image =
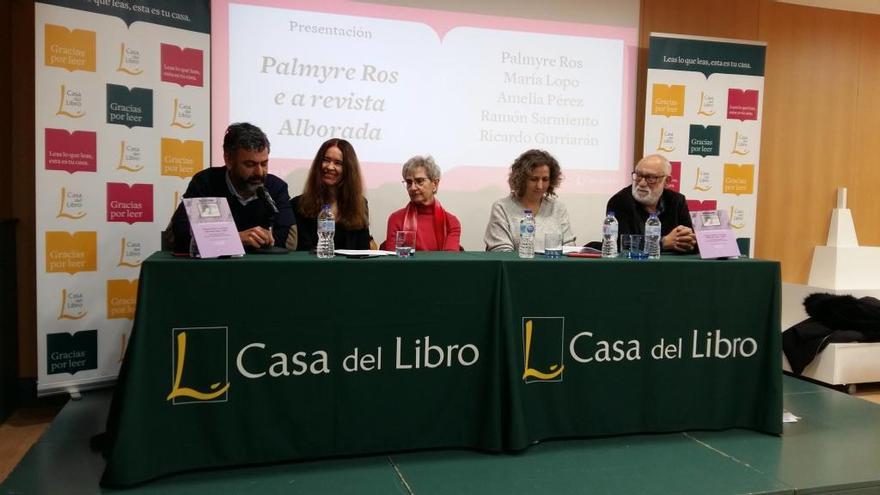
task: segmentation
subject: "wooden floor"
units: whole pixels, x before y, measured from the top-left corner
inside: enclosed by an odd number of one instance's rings
[[[880,404],[880,383],[874,383],[872,384],[859,385],[856,392],[854,396],[879,404]]]
[[[130,493],[273,493],[546,493],[545,488],[565,492],[591,487],[590,493],[622,493],[634,490],[643,493],[719,493],[880,493],[880,407],[857,407],[861,402],[832,389],[785,377],[785,407],[805,419],[786,428],[782,438],[739,430],[658,435],[641,435],[600,439],[545,442],[520,455],[489,455],[464,451],[441,451],[299,463],[172,476],[126,491]],[[96,485],[104,464],[99,455],[89,451],[85,439],[102,427],[110,394],[106,391],[86,394],[81,402],[71,402],[59,416],[62,403],[58,401],[17,410],[0,428],[0,483],[0,495],[57,493],[60,486],[65,493],[109,493]],[[880,405],[880,384],[860,385],[855,396]],[[7,477],[58,414],[58,422],[47,435],[55,437],[40,442],[6,481]],[[867,465],[842,468],[849,457],[867,459]],[[839,418],[847,419],[842,431],[815,431],[834,427]],[[853,452],[861,441],[866,446],[877,445],[873,452]],[[812,457],[836,458],[829,466]],[[621,462],[634,472],[619,472]],[[671,467],[676,461],[693,465]],[[52,476],[63,479],[47,482]]]
[[[55,399],[35,405],[26,406],[14,411],[12,415],[0,424],[0,482],[3,482],[31,447],[41,436],[64,405],[64,401]]]

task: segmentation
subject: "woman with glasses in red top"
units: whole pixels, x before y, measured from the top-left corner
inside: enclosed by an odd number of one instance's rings
[[[406,206],[392,213],[388,218],[386,240],[383,244],[386,250],[395,250],[396,232],[401,231],[415,231],[415,251],[460,251],[461,224],[455,216],[444,209],[436,197],[440,181],[441,171],[431,156],[415,156],[407,161],[402,168],[403,183],[409,196],[410,201]]]

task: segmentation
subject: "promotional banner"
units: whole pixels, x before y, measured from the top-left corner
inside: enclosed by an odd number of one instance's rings
[[[134,317],[139,271],[145,257],[160,247],[160,238],[192,174],[209,165],[209,45],[210,15],[208,1],[129,0],[41,0],[35,4],[35,70],[36,206],[38,377],[38,393],[72,392],[113,380],[117,375]]]
[[[761,42],[719,39],[652,33],[650,39],[646,94],[644,154],[663,154],[672,164],[672,177],[667,186],[685,195],[691,212],[722,209],[727,211],[739,245],[753,256],[757,196],[766,44]]]

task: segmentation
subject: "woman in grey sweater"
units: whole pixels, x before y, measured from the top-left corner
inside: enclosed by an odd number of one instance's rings
[[[544,234],[548,232],[560,232],[564,244],[573,244],[575,239],[570,227],[570,220],[564,204],[556,198],[555,191],[562,179],[561,169],[556,159],[544,150],[529,150],[520,155],[511,166],[508,178],[511,194],[497,201],[493,205],[484,238],[487,251],[517,251],[519,242],[519,225],[526,209],[531,210],[536,221],[535,240],[535,249],[543,252]]]

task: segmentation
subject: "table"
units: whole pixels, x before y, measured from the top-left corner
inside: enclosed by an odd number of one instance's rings
[[[664,256],[659,262],[604,259],[519,260],[514,253],[418,253],[411,259],[384,258],[319,260],[304,253],[219,260],[184,260],[165,253],[154,254],[142,265],[135,321],[108,420],[107,464],[102,484],[124,486],[191,469],[431,448],[472,448],[498,452],[523,450],[535,441],[554,438],[740,427],[781,434],[780,269],[777,262],[754,260],[701,260],[692,256]]]

